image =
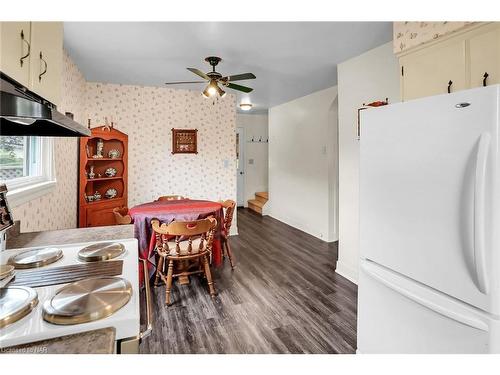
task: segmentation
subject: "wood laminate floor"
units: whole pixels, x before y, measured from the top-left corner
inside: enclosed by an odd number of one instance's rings
[[[356,312],[357,290],[356,285],[335,273],[334,268],[337,257],[337,243],[329,244],[270,217],[262,217],[246,209],[239,209],[237,215],[239,235],[230,237],[230,241],[236,260],[236,269],[232,272],[227,258],[223,267],[213,270],[218,295],[213,301],[209,296],[205,282],[194,276],[190,285],[181,286],[174,282],[172,298],[174,305],[165,307],[165,289],[163,285],[153,289],[153,302],[154,324],[153,333],[141,344],[140,353],[354,353],[356,346]]]

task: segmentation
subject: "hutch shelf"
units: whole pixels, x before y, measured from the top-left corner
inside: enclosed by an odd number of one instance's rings
[[[79,196],[78,219],[79,227],[90,227],[112,225],[116,224],[113,212],[114,208],[127,206],[127,189],[128,179],[127,175],[128,163],[128,135],[115,129],[103,126],[91,128],[92,136],[85,138],[80,138],[79,151]],[[106,174],[107,170],[115,173]]]

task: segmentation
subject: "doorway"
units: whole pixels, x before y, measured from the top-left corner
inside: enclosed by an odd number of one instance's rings
[[[244,154],[245,132],[243,127],[236,127],[236,155],[237,177],[237,207],[244,207],[245,197],[245,159]]]

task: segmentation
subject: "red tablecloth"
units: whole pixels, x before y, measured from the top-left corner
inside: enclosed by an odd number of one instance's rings
[[[185,200],[160,201],[150,202],[132,207],[129,211],[134,223],[134,232],[139,244],[139,253],[140,257],[149,261],[149,274],[151,278],[155,271],[155,258],[154,254],[155,238],[151,225],[151,220],[156,218],[162,223],[169,223],[173,221],[190,221],[204,218],[213,215],[217,220],[218,225],[214,237],[212,252],[212,265],[219,266],[222,262],[221,237],[221,232],[223,221],[223,209],[221,204],[217,202],[183,199]],[[143,272],[141,270],[141,284]]]

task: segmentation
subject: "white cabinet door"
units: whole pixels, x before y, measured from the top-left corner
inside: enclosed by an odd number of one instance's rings
[[[0,22],[0,71],[7,75],[21,84],[27,87],[29,86],[30,62],[30,22]]]
[[[466,61],[466,45],[465,40],[456,41],[444,44],[439,44],[401,57],[400,64],[403,70],[402,83],[402,99],[406,101],[417,98],[447,93],[447,89],[450,81],[452,82],[450,89],[452,93],[467,88],[465,63]]]
[[[489,74],[485,82],[489,85],[500,83],[500,26],[497,29],[471,37],[469,41],[470,61],[470,77],[471,87],[478,87],[483,86],[483,81],[485,73]]]
[[[63,26],[61,22],[33,22],[31,28],[32,53],[31,66],[31,87],[34,92],[57,105],[59,104],[61,95],[61,87],[63,56]]]
[[[360,250],[361,256],[474,306],[500,315],[498,282],[496,277],[500,272],[497,243],[498,238],[494,220],[498,207],[497,165],[498,151],[498,116],[500,85],[425,98],[363,111],[360,145]],[[469,105],[460,107],[461,102]]]
[[[363,354],[383,353],[388,354],[408,354],[425,353],[429,354],[460,353],[474,354],[485,353],[498,353],[499,348],[493,337],[500,327],[500,321],[492,319],[489,315],[466,304],[447,297],[442,294],[369,262],[361,262],[358,289],[358,314],[357,337],[358,351]]]

